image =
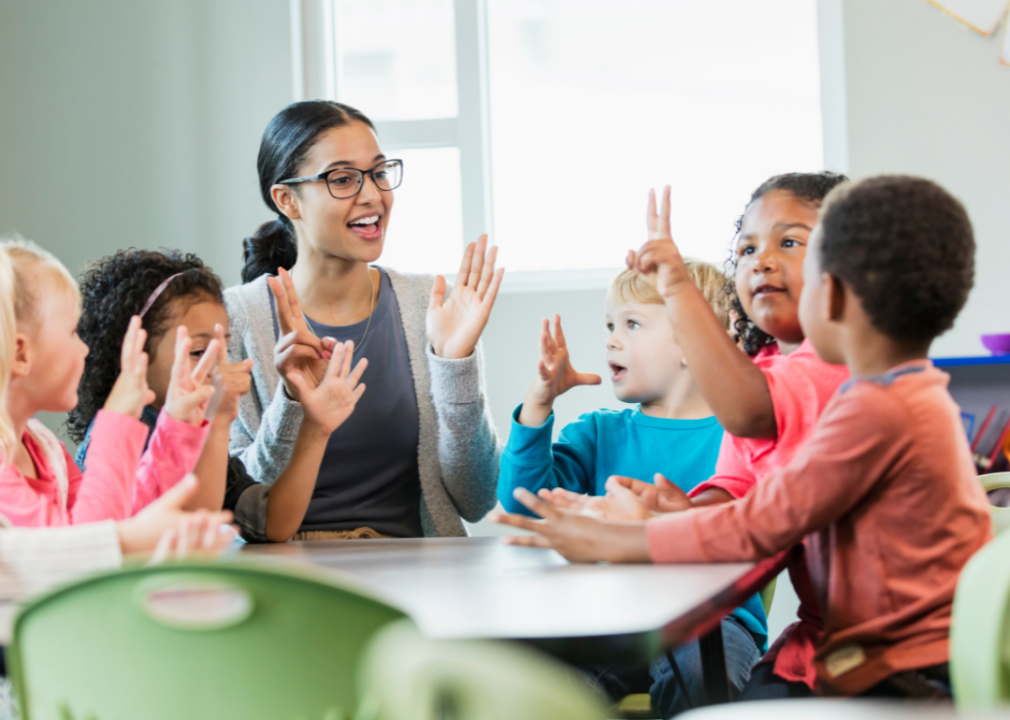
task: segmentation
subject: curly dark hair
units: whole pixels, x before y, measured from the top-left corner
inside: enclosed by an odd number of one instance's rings
[[[752,194],[747,207],[765,195],[773,191],[781,191],[789,193],[800,199],[819,206],[832,189],[848,180],[845,175],[830,171],[813,173],[790,173],[773,176],[761,184]],[[735,222],[735,233],[724,268],[727,276],[726,292],[731,298],[732,309],[736,317],[733,325],[735,342],[743,341],[743,346],[748,355],[755,356],[764,347],[775,343],[775,338],[761,330],[747,315],[736,291],[735,278],[737,266],[737,238],[741,230],[744,217],[742,213]]]
[[[925,178],[884,174],[833,190],[825,202],[820,221],[822,232],[820,252],[821,268],[853,289],[873,325],[884,334],[899,341],[928,342],[952,327],[973,286],[975,244],[971,223],[963,205],[939,185]]]
[[[147,332],[145,350],[153,361],[153,350],[174,317],[194,303],[207,299],[223,304],[222,284],[218,276],[195,255],[175,250],[152,251],[130,248],[88,263],[79,279],[82,299],[82,312],[77,332],[90,350],[79,387],[78,405],[69,413],[67,421],[68,434],[76,442],[81,443],[92,420],[104,404],[120,372],[121,346],[131,317],[139,313],[157,286],[175,273],[183,273],[171,281],[144,316],[143,326]]]

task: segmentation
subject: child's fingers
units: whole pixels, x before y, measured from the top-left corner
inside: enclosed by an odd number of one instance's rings
[[[223,326],[219,324],[215,324],[215,334],[216,338],[219,343],[218,352],[218,366],[224,366],[229,364],[228,357],[228,350]]]
[[[121,372],[126,373],[133,372],[136,353],[136,333],[139,323],[139,316],[133,316],[130,320],[127,330],[124,336],[121,348]]]
[[[302,375],[296,371],[289,371],[286,376],[286,379],[299,391],[299,397],[305,398],[306,393],[310,392],[308,384]]]
[[[540,360],[537,367],[539,377],[542,381],[546,382],[550,382],[553,376],[552,372],[544,361]]]
[[[605,484],[605,488],[609,490],[611,483],[613,483],[629,489],[638,494],[640,494],[652,486],[645,482],[637,479],[624,476],[613,475],[608,478]]]
[[[149,562],[150,565],[155,565],[163,563],[170,555],[178,538],[178,534],[175,528],[167,528],[162,534],[153,552]]]
[[[577,373],[575,377],[575,383],[578,385],[598,385],[602,384],[602,379],[600,375],[588,373]]]
[[[552,358],[549,348],[550,328],[549,322],[545,317],[542,321],[539,347],[541,358],[545,361],[549,362]]]
[[[547,538],[539,534],[537,535],[515,536],[505,536],[501,539],[504,544],[515,546],[548,549],[553,549],[553,543]]]
[[[189,353],[191,349],[192,342],[185,327],[180,325],[177,330],[177,338],[175,348],[175,356],[172,369],[172,382],[178,385],[183,382],[182,387],[185,387],[185,381],[189,376]]]
[[[671,204],[671,185],[666,185],[664,189],[663,197],[660,214],[658,230],[664,233],[664,236],[668,237],[671,235],[670,228]]]
[[[537,515],[547,520],[556,520],[560,515],[559,511],[555,508],[547,503],[543,502],[530,492],[524,488],[517,488],[513,494],[514,498]]]
[[[567,349],[566,339],[562,328],[560,315],[555,313],[554,320],[554,326],[556,343],[560,349]]]
[[[532,518],[522,515],[508,513],[492,512],[487,517],[488,520],[497,524],[506,525],[534,532],[540,532],[542,528],[542,523]]]
[[[216,339],[211,341],[205,351],[202,355],[199,362],[191,374],[191,376],[197,385],[202,385],[210,372],[213,369],[218,358],[218,342]]]
[[[650,239],[657,228],[657,216],[656,197],[654,189],[650,189],[648,194],[647,213],[647,228]]]
[[[637,256],[635,250],[629,250],[625,260],[627,267],[631,269],[636,269],[637,265]]]

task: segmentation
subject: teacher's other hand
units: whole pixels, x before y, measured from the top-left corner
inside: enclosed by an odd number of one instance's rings
[[[498,247],[493,247],[485,253],[488,236],[482,235],[476,243],[469,244],[465,251],[456,282],[450,293],[446,297],[446,279],[440,275],[435,278],[426,319],[427,336],[436,355],[449,359],[461,359],[471,355],[487,322],[501,283],[504,269],[494,270]]]

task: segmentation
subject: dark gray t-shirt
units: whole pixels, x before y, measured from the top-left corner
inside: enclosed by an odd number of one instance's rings
[[[420,506],[421,495],[418,462],[419,416],[407,345],[398,305],[388,275],[380,269],[381,278],[378,299],[364,343],[359,346],[368,321],[340,327],[323,325],[305,317],[310,327],[318,337],[332,337],[341,342],[355,341],[354,363],[364,356],[370,362],[361,379],[368,387],[350,417],[331,435],[321,465],[315,489],[300,530],[345,530],[368,526],[383,534],[399,537],[421,537]],[[271,295],[275,337],[279,337],[275,306]]]

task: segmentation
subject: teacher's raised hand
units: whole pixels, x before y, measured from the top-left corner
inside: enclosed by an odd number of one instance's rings
[[[495,270],[494,266],[498,248],[494,247],[486,252],[487,236],[483,234],[476,243],[469,244],[465,251],[456,282],[450,293],[446,296],[446,279],[440,275],[435,278],[426,319],[427,336],[436,355],[449,359],[461,359],[471,355],[487,322],[502,280],[504,269]]]
[[[280,337],[274,349],[274,364],[284,384],[287,395],[294,400],[300,400],[299,388],[288,377],[291,371],[299,373],[313,387],[318,386],[325,377],[332,349],[337,342],[332,338],[317,338],[308,326],[302,311],[292,279],[286,269],[278,268],[278,277],[268,277],[267,282],[275,300]]]

